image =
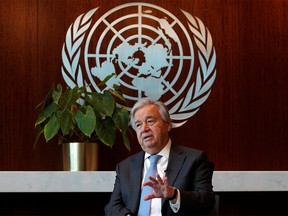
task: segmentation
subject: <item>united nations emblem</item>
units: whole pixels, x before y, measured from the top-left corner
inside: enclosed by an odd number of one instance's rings
[[[90,91],[103,91],[96,85],[110,74],[115,73],[117,76],[107,82],[107,89],[115,83],[120,84],[123,88],[124,97],[131,105],[141,98],[148,97],[156,100],[161,99],[168,107],[173,123],[173,127],[178,127],[182,125],[199,110],[201,105],[205,102],[211,91],[211,87],[216,77],[216,53],[209,30],[200,19],[191,15],[187,11],[181,10],[186,20],[184,24],[177,17],[165,9],[153,4],[140,2],[142,3],[129,3],[118,6],[95,18],[95,14],[99,7],[91,10],[79,16],[69,27],[62,50],[62,75],[68,86],[72,87],[90,84]]]

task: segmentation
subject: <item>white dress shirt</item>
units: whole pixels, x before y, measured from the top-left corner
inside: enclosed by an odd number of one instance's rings
[[[157,164],[157,171],[161,178],[163,179],[165,176],[168,163],[170,150],[171,146],[171,141],[170,138],[166,146],[157,154],[162,156],[159,160]],[[151,207],[150,216],[157,216],[161,215],[161,207],[162,203],[161,202],[161,198],[155,198],[151,200]],[[173,204],[171,201],[169,202],[172,209],[175,213],[179,210],[180,206],[180,193],[178,189],[177,192],[177,202]],[[147,158],[151,155],[147,153],[145,153],[145,159],[144,163],[143,176],[145,176],[146,172],[150,165],[150,160]],[[142,180],[142,186],[144,182],[144,178]]]

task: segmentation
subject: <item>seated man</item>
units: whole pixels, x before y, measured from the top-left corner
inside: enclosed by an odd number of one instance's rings
[[[161,215],[165,216],[174,215],[206,215],[212,208],[215,201],[212,183],[212,177],[214,169],[213,163],[208,160],[205,152],[191,148],[176,145],[171,139],[169,135],[172,128],[172,124],[167,107],[160,101],[156,101],[149,99],[140,99],[133,107],[131,111],[131,125],[136,132],[138,141],[143,151],[130,156],[118,164],[116,168],[116,178],[113,191],[109,202],[105,207],[105,215],[113,216],[130,215]],[[149,167],[155,155],[157,156],[157,161],[155,167],[157,173],[151,174]],[[151,191],[144,195],[146,189]],[[145,178],[147,172],[149,176]]]

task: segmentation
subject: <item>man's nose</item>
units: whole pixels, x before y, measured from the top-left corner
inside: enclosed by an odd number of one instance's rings
[[[147,131],[149,129],[149,125],[145,122],[143,122],[142,126],[142,130],[145,131]]]

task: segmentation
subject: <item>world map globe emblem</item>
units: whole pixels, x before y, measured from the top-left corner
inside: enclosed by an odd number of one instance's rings
[[[68,30],[65,43],[62,50],[62,58],[63,62],[62,73],[67,84],[72,87],[76,85],[80,86],[91,84],[91,91],[102,91],[97,84],[110,74],[117,74],[106,83],[106,88],[110,88],[115,84],[121,85],[127,104],[121,104],[129,109],[137,100],[147,97],[157,100],[161,100],[168,106],[173,123],[173,127],[179,127],[198,111],[199,107],[208,97],[210,88],[215,78],[216,72],[215,67],[216,55],[211,42],[204,41],[209,53],[205,49],[199,52],[210,58],[201,65],[201,58],[198,71],[194,68],[195,62],[193,42],[193,34],[199,34],[199,28],[203,22],[192,17],[189,13],[182,11],[189,21],[190,27],[190,33],[187,28],[175,15],[163,8],[153,4],[136,2],[121,5],[110,10],[102,15],[98,15],[97,20],[93,23],[93,16],[99,8],[94,9],[78,17]],[[83,55],[83,63],[79,56]],[[206,70],[210,64],[210,72]],[[84,45],[84,51],[80,50]]]

